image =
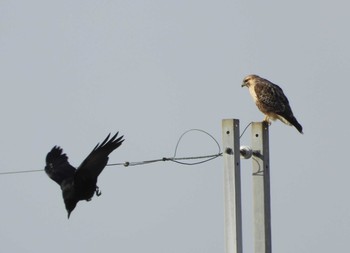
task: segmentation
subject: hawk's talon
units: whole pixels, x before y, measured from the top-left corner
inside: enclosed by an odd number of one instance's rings
[[[269,125],[267,126],[271,126],[272,122],[268,120],[263,120],[263,122],[265,122]]]
[[[263,120],[263,122],[265,122],[270,126],[272,123],[269,119],[267,115]]]

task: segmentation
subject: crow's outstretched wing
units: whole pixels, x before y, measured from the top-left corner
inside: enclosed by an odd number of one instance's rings
[[[73,178],[76,170],[73,166],[69,164],[68,159],[68,158],[61,148],[57,146],[56,146],[52,148],[52,150],[47,154],[46,158],[46,162],[45,171],[49,177],[60,185],[61,185],[62,181],[65,180],[69,178]]]
[[[124,141],[123,136],[117,138],[118,132],[109,140],[110,133],[101,144],[97,144],[90,154],[86,158],[78,168],[75,177],[80,177],[92,179],[97,179],[97,178],[107,164],[109,154],[121,145]]]

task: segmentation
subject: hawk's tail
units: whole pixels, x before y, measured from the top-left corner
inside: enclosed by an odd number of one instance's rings
[[[289,121],[302,135],[303,133],[302,129],[303,131],[303,129],[299,122],[297,121],[295,117],[294,117]]]
[[[285,116],[279,115],[278,116],[280,117],[278,117],[281,121],[285,123],[285,124],[292,125],[302,134],[303,134],[303,129],[302,127],[297,120],[293,115],[293,114]]]

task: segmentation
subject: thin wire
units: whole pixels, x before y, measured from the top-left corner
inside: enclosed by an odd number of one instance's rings
[[[35,172],[44,171],[43,169],[40,169],[36,170],[30,170],[20,171],[4,172],[0,172],[0,175],[17,174],[26,173],[30,173]]]
[[[179,138],[176,145],[174,153],[174,159],[171,161],[184,165],[195,165],[207,162],[216,158],[222,155],[220,144],[218,142],[212,135],[205,131],[201,129],[191,129],[186,131],[179,137]],[[178,147],[182,139],[187,133],[191,132],[194,131],[195,131],[203,133],[209,136],[216,144],[218,148],[218,150],[217,154],[213,155],[198,157],[194,157],[190,159],[197,159],[208,158],[208,159],[201,161],[192,163],[178,162],[178,160],[188,160],[186,159],[180,159],[176,158]]]
[[[252,123],[251,121],[245,128],[240,136],[240,139],[242,137],[248,128]]]
[[[170,161],[183,165],[196,165],[204,163],[212,160],[222,155],[221,151],[220,153],[213,155],[204,156],[198,157],[193,157],[179,158],[175,158],[172,160]],[[180,162],[179,160],[198,159],[202,159],[204,158],[208,158],[205,160],[197,162],[189,163]]]

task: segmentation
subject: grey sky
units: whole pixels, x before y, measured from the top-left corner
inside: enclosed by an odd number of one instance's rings
[[[110,162],[137,161],[172,156],[178,136],[190,128],[199,128],[209,132],[221,143],[221,119],[226,118],[240,118],[242,130],[249,122],[262,120],[263,116],[256,108],[247,90],[240,87],[245,74],[258,74],[281,86],[288,97],[295,115],[304,128],[304,135],[276,121],[270,128],[271,188],[272,210],[272,235],[273,251],[289,253],[302,252],[345,252],[349,250],[350,218],[350,204],[348,200],[350,171],[346,161],[348,140],[348,79],[350,48],[348,1],[209,1],[203,0],[151,1],[38,1],[3,0],[0,4],[0,98],[1,122],[0,171],[43,169],[46,153],[55,145],[60,145],[67,154],[72,165],[78,166],[92,148],[110,132],[120,131],[126,139],[122,147],[110,156]],[[0,176],[2,198],[0,222],[1,252],[122,252],[183,253],[224,252],[223,203],[223,161],[219,158],[206,164],[185,167],[170,162],[137,167],[107,167],[98,180],[103,195],[88,202],[80,202],[68,221],[59,187],[42,172]],[[244,235],[244,252],[252,252],[251,172],[251,160],[242,162],[242,176]],[[194,133],[185,138],[179,150],[181,156],[201,155],[216,152],[216,145],[206,136]],[[250,145],[250,129],[240,141],[245,145]]]

